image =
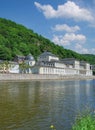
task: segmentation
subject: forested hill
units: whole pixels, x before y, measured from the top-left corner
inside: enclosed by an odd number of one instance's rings
[[[71,58],[73,57],[80,60],[84,60],[89,62],[92,63],[90,64],[95,63],[95,55],[82,55],[75,52],[71,50],[64,49],[64,48],[58,45],[55,45],[54,43],[40,35],[37,35],[39,34],[33,32],[33,30],[28,29],[25,27],[16,23],[6,19],[0,18],[0,60],[13,60],[16,55],[28,55],[30,52],[35,58],[36,59],[38,55],[39,55],[46,50],[51,52],[60,57],[61,58]]]

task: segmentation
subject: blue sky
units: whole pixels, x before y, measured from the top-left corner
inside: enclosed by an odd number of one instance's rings
[[[23,25],[37,33],[49,39],[54,42],[54,43],[64,47],[64,48],[73,50],[79,53],[86,53],[95,54],[95,0],[0,0],[0,17],[4,18],[9,19]]]

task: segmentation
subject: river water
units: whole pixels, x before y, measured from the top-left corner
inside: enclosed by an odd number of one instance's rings
[[[74,122],[75,119],[77,114],[82,111],[86,109],[86,107],[89,107],[93,112],[95,109],[95,80],[87,80],[65,81],[60,80],[56,81],[34,81],[14,82],[0,82],[0,130],[51,130],[50,126],[53,124],[55,126],[56,130],[71,130],[71,127]]]

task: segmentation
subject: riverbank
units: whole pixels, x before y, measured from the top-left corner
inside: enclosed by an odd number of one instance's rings
[[[1,81],[5,80],[3,81],[10,80],[10,81],[17,80],[74,80],[72,79],[76,80],[75,79],[79,80],[88,79],[95,79],[95,76],[83,76],[75,75],[77,76],[73,75],[68,76],[56,75],[48,75],[34,74],[0,74],[0,81]]]

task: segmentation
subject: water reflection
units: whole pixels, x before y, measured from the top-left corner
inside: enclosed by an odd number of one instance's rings
[[[46,81],[16,82],[1,82],[0,85],[0,130],[41,130],[46,129],[44,130],[49,130],[50,128],[51,123],[55,125],[56,129],[57,130],[70,130],[71,126],[74,121],[76,114],[80,111],[85,108],[86,104],[87,105],[93,110],[95,107],[95,90],[94,86],[95,82],[94,80],[85,80],[81,81],[75,80],[77,81]]]

